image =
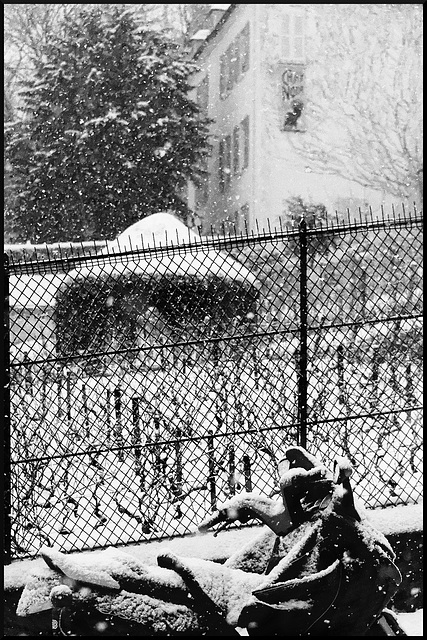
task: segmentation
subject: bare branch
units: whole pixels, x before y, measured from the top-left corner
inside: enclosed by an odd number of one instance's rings
[[[420,5],[312,5],[315,17],[317,11],[322,11],[322,17],[317,19],[319,40],[314,42],[307,68],[307,84],[310,88],[310,96],[305,107],[306,131],[303,136],[289,136],[296,151],[308,160],[312,170],[336,174],[364,185],[383,189],[400,197],[407,197],[419,188],[418,173],[422,165],[422,26]]]

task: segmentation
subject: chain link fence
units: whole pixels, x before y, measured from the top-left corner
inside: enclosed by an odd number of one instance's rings
[[[303,220],[293,228],[213,237],[113,253],[104,246],[47,247],[41,253],[11,252],[5,256],[6,309],[5,334],[7,384],[5,406],[6,560],[36,555],[43,543],[67,552],[186,534],[221,502],[242,489],[269,494],[277,488],[277,461],[284,447],[300,444],[328,462],[338,455],[347,455],[355,466],[354,491],[369,508],[418,502],[422,494],[422,292],[422,217],[416,212],[396,215],[329,223],[309,229]]]

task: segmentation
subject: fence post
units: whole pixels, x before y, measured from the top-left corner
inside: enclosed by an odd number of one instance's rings
[[[41,411],[41,415],[45,418],[47,413],[47,409],[48,387],[48,375],[44,367],[43,369],[40,370],[41,382],[41,397],[40,401]]]
[[[60,366],[58,371],[57,378],[57,416],[59,420],[62,416],[63,414],[62,403],[62,399],[63,377],[63,370],[62,366]]]
[[[25,351],[23,359],[24,369],[25,391],[28,395],[33,396],[33,382],[32,363],[28,355],[28,351]]]
[[[85,383],[83,383],[82,386],[82,396],[83,412],[84,418],[85,434],[86,438],[89,438],[90,436],[89,420],[88,403],[87,392]]]
[[[254,370],[255,388],[258,389],[259,387],[260,369],[259,364],[257,358],[257,352],[255,343],[252,347],[252,357]]]
[[[135,396],[132,400],[132,421],[133,425],[132,436],[132,442],[134,446],[135,466],[135,474],[139,476],[140,480],[140,490],[144,490],[145,481],[141,459],[141,434],[140,423],[139,406],[140,398]]]
[[[212,511],[215,511],[217,507],[216,498],[215,469],[214,446],[214,438],[211,431],[210,434],[207,438],[208,456],[208,479],[210,487],[210,497],[211,507]]]
[[[371,400],[370,405],[372,411],[378,411],[378,402],[379,370],[379,348],[376,344],[373,347],[372,365],[371,384]]]
[[[124,457],[123,452],[121,448],[123,446],[122,429],[122,392],[120,387],[116,387],[114,390],[114,396],[115,418],[116,416],[115,425],[115,441],[118,448],[117,456],[120,461],[123,461]]]
[[[159,446],[160,436],[160,414],[156,408],[153,416],[154,428],[154,440],[155,444],[154,448],[155,456],[155,469],[158,476],[160,476],[162,471],[161,466],[161,458]]]
[[[231,445],[228,452],[229,472],[229,481],[228,483],[229,495],[235,495],[235,473],[236,469],[235,462],[235,450],[233,445]]]
[[[337,348],[337,371],[338,383],[339,395],[338,400],[341,404],[345,404],[345,395],[344,372],[344,348],[341,343]]]
[[[181,444],[182,432],[180,427],[177,427],[175,434],[175,440],[176,438],[175,447],[176,475],[176,487],[179,496],[182,492],[183,480],[183,474],[182,455]]]
[[[71,399],[72,387],[71,382],[72,378],[72,374],[71,370],[67,368],[66,375],[66,403],[67,411],[66,409],[67,417],[68,421],[71,422],[72,416],[72,409],[71,411],[72,404]]]
[[[391,362],[389,363],[390,369],[390,385],[393,391],[394,395],[393,401],[394,400],[399,397],[399,388],[397,380],[397,374],[395,365]],[[396,414],[392,414],[393,429],[398,430],[399,428],[398,423],[398,419]]]
[[[415,400],[413,378],[412,370],[411,366],[411,362],[407,362],[405,369],[406,385],[405,391],[406,399],[407,404],[409,409],[407,413],[408,422],[411,422],[412,413],[410,409],[411,405],[415,405]]]
[[[10,321],[9,298],[9,282],[10,280],[9,259],[6,253],[4,257],[3,279],[4,285],[4,324],[3,328],[4,332],[4,385],[3,389],[4,411],[3,436],[4,458],[3,465],[4,486],[3,490],[4,494],[4,565],[11,564],[11,462],[10,458],[11,446],[10,400]]]
[[[307,322],[308,316],[307,293],[307,227],[305,219],[301,217],[299,224],[300,271],[300,330],[299,334],[300,338],[299,355],[298,380],[298,428],[297,443],[306,449],[307,439]]]
[[[243,457],[243,465],[245,481],[245,489],[248,493],[252,491],[251,468],[251,463],[249,455],[245,454]]]
[[[106,426],[107,430],[106,439],[109,443],[111,436],[111,392],[110,388],[107,388],[106,397],[106,403],[105,407],[106,411]]]

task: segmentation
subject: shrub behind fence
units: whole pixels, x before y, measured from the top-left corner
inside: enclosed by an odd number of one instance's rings
[[[6,369],[11,381],[6,390],[5,438],[6,508],[6,560],[35,555],[42,543],[70,551],[185,534],[221,502],[241,489],[269,493],[277,487],[277,459],[284,447],[300,444],[329,463],[335,455],[348,455],[355,467],[355,491],[369,507],[414,503],[421,498],[422,320],[421,215],[404,212],[376,220],[335,223],[308,230],[302,220],[296,230],[206,238],[185,245],[154,247],[119,254],[79,251],[77,247],[43,255],[5,256],[5,282],[10,295],[6,318]]]

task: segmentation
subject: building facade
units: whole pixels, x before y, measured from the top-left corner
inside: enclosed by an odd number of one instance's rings
[[[324,205],[329,213],[372,209],[375,215],[381,208],[399,200],[381,186],[369,187],[348,177],[345,172],[328,164],[327,150],[342,145],[346,134],[342,124],[323,131],[325,146],[325,162],[323,168],[310,161],[309,153],[302,153],[298,146],[305,143],[309,133],[305,107],[313,98],[313,86],[321,73],[327,73],[327,58],[322,58],[322,33],[328,35],[326,20],[331,20],[331,5],[279,4],[232,4],[228,5],[207,5],[205,28],[199,17],[193,39],[193,56],[201,70],[194,78],[195,96],[206,114],[214,120],[211,129],[212,153],[206,160],[207,179],[198,187],[191,185],[189,191],[189,205],[196,213],[196,221],[207,234],[211,227],[217,231],[231,228],[255,230],[268,224],[275,226],[289,219],[289,199],[300,198],[307,203]],[[342,55],[342,68],[353,68],[367,43],[361,42],[358,52],[356,45],[348,48],[349,61]],[[342,81],[335,60],[336,83]],[[332,97],[333,101],[335,75],[331,77]],[[339,26],[337,22],[335,32],[339,35]]]

